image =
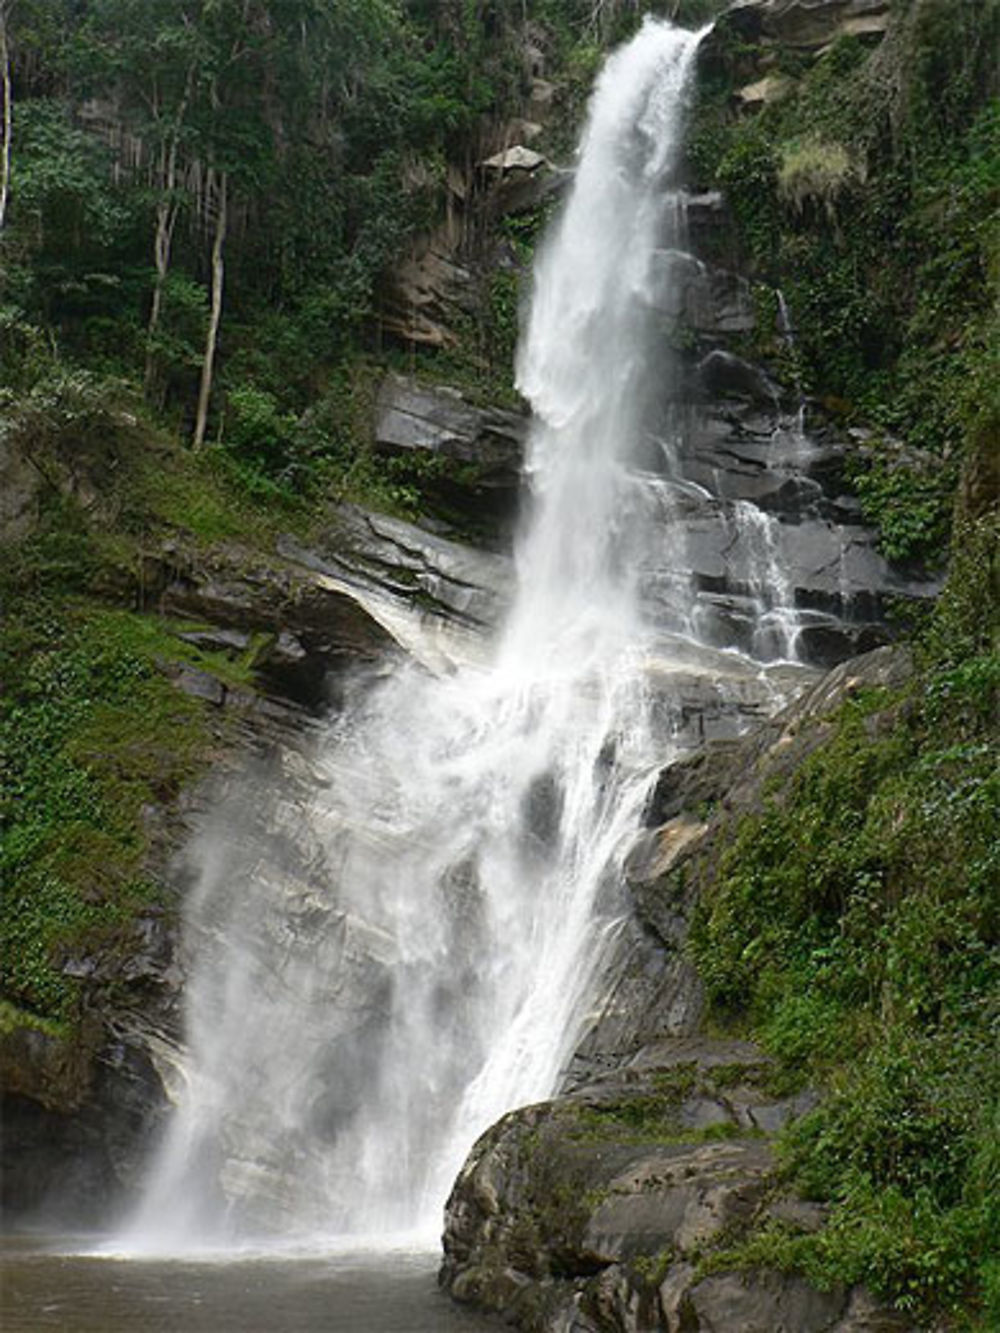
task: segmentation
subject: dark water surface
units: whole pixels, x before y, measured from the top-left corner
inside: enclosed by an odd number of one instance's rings
[[[0,1247],[0,1328],[5,1333],[33,1333],[37,1330],[63,1330],[67,1333],[486,1333],[499,1325],[456,1306],[436,1288],[437,1254],[396,1252],[299,1257],[251,1257],[219,1260],[116,1258],[59,1251],[71,1248],[32,1238],[5,1238]]]

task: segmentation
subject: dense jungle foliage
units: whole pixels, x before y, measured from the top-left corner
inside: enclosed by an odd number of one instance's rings
[[[340,474],[354,449],[349,405],[358,355],[381,350],[377,311],[384,274],[414,235],[441,219],[448,201],[448,169],[472,180],[474,166],[495,144],[498,127],[521,112],[529,90],[531,50],[572,69],[585,89],[600,47],[637,20],[637,3],[580,0],[330,0],[5,0],[7,57],[13,104],[8,206],[3,228],[2,385],[17,396],[52,392],[73,368],[87,371],[64,386],[69,396],[95,389],[95,379],[141,386],[150,411],[183,434],[221,443],[250,482],[265,478],[299,490],[320,472]],[[671,6],[702,15],[719,7],[706,0]]]

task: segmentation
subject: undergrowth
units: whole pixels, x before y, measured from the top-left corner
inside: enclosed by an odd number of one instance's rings
[[[3,885],[3,909],[0,915],[0,984],[7,999],[38,1017],[69,1021],[78,1017],[83,979],[107,962],[110,976],[116,955],[135,946],[128,929],[137,912],[161,900],[161,888],[148,874],[146,816],[151,809],[171,801],[208,758],[213,738],[201,704],[178,693],[160,666],[193,655],[167,628],[154,619],[105,608],[83,599],[59,610],[33,600],[8,615],[0,667],[4,688],[0,712],[0,881]]]
[[[1000,1006],[1000,615],[993,587],[1000,551],[996,514],[963,527],[948,589],[919,649],[920,671],[905,690],[859,692],[838,713],[832,738],[738,827],[696,911],[691,943],[717,1021],[734,1023],[750,1032],[772,1056],[828,1090],[821,1105],[785,1132],[782,1147],[784,1170],[802,1193],[833,1205],[829,1226],[815,1236],[797,1236],[772,1225],[714,1263],[768,1264],[798,1270],[826,1283],[863,1281],[900,1308],[922,1316],[977,1313],[989,1328],[1000,1322],[1000,1063],[997,1059]]]

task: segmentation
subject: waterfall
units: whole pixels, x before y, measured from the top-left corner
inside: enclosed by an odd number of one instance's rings
[[[698,665],[702,648],[691,636],[693,592],[675,570],[655,624],[643,580],[669,540],[663,481],[642,470],[665,368],[647,355],[657,314],[651,300],[663,259],[676,246],[677,204],[670,179],[680,141],[685,88],[700,36],[648,19],[635,39],[608,59],[594,94],[573,190],[537,262],[530,319],[518,356],[518,383],[534,412],[527,461],[531,498],[517,547],[518,590],[487,663],[436,676],[412,664],[356,680],[313,754],[280,775],[261,774],[207,820],[188,854],[196,879],[187,907],[189,1069],[129,1239],[154,1250],[229,1242],[242,1237],[374,1237],[414,1231],[436,1238],[444,1196],[474,1138],[507,1110],[554,1092],[619,927],[621,867],[658,767],[680,743],[669,687],[672,672]]]

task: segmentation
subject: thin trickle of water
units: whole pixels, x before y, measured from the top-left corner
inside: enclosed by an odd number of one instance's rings
[[[793,662],[797,657],[797,640],[800,629],[799,617],[794,604],[794,592],[782,563],[778,542],[778,520],[749,502],[736,500],[733,505],[733,523],[746,549],[744,558],[752,573],[750,589],[756,605],[756,619],[751,648],[754,657],[762,661],[784,660]]]
[[[781,289],[777,287],[775,291],[777,303],[777,325],[780,336],[790,348],[794,348],[796,343],[795,332],[789,308],[785,297]]]
[[[668,188],[681,133],[684,93],[699,35],[647,20],[636,39],[609,58],[594,95],[573,191],[536,267],[530,320],[518,357],[518,382],[535,412],[527,463],[533,500],[517,548],[518,592],[489,664],[437,677],[411,664],[378,681],[360,680],[305,771],[219,810],[190,851],[199,878],[189,908],[188,1079],[128,1243],[164,1250],[229,1241],[247,1232],[269,1236],[437,1232],[444,1196],[474,1138],[505,1111],[553,1092],[614,939],[620,871],[657,766],[671,755],[670,709],[651,697],[651,662],[662,679],[667,639],[641,614],[638,575],[663,543],[664,510],[648,477],[636,468],[664,371],[646,356],[656,316],[649,299],[656,256],[676,243],[678,196]],[[667,619],[690,635],[690,588],[679,578]]]

